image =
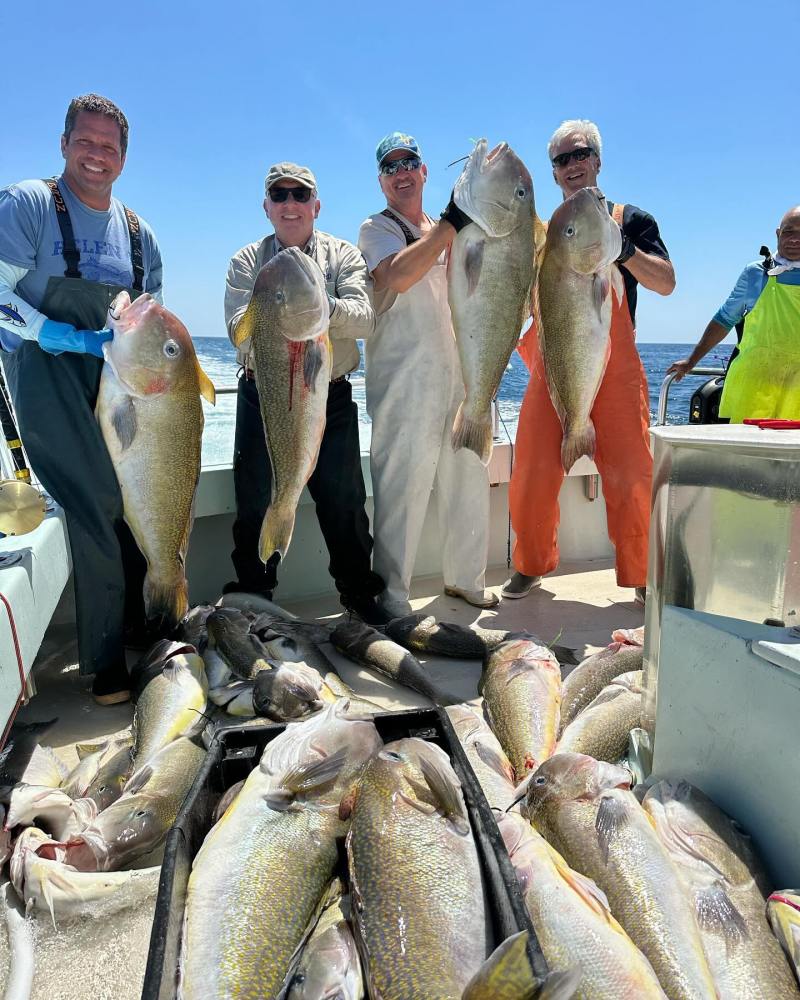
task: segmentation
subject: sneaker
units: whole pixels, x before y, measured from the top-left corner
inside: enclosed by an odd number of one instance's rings
[[[273,590],[256,586],[248,586],[235,580],[227,583],[222,587],[222,594],[225,595],[231,593],[255,594],[262,597],[271,602],[273,601]]]
[[[491,591],[486,589],[482,590],[473,591],[451,586],[445,586],[444,593],[448,596],[458,598],[473,606],[485,609],[495,607],[499,602],[498,596]]]
[[[643,607],[645,606],[646,596],[646,587],[642,586],[643,587],[636,587],[635,592],[634,603]]]
[[[105,706],[124,703],[130,700],[130,680],[128,672],[124,666],[119,669],[107,669],[94,675],[92,686],[92,695],[97,704]]]
[[[393,619],[390,609],[385,608],[378,603],[375,598],[371,596],[351,598],[342,596],[340,601],[346,610],[357,617],[366,624],[380,629]]]
[[[529,576],[516,571],[510,579],[506,581],[501,589],[501,594],[502,598],[517,599],[524,598],[534,589],[541,586],[542,579],[541,576]]]

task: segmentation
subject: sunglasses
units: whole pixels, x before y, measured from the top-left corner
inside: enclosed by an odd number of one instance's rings
[[[276,203],[282,203],[286,202],[291,194],[294,201],[300,203],[307,203],[311,198],[313,193],[311,189],[303,186],[298,186],[294,187],[272,187],[269,191],[269,196],[270,200]]]
[[[418,170],[421,165],[421,158],[415,155],[406,157],[385,163],[380,166],[380,173],[385,176],[393,176],[401,169],[408,171]]]
[[[578,161],[585,161],[590,155],[595,154],[595,150],[587,146],[581,147],[571,151],[562,153],[557,155],[552,158],[552,165],[558,167],[564,167],[573,160]]]

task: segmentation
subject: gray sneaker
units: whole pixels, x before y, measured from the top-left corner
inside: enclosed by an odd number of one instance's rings
[[[525,597],[535,588],[541,586],[541,576],[528,576],[519,572],[515,572],[510,579],[506,581],[501,589],[501,595],[503,598],[518,599]]]

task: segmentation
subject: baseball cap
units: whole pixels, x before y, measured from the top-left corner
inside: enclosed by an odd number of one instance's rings
[[[421,152],[417,142],[414,137],[408,134],[395,131],[385,136],[378,144],[376,150],[376,158],[379,167],[388,154],[396,150],[405,150],[417,155],[421,158]]]
[[[315,177],[309,168],[290,162],[281,162],[271,166],[265,180],[265,191],[269,191],[272,185],[281,180],[293,180],[312,190],[317,190],[317,185]]]

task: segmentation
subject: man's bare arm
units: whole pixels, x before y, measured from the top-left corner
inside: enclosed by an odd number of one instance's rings
[[[405,292],[424,276],[436,262],[442,251],[448,247],[455,235],[455,228],[447,222],[439,221],[423,234],[419,240],[380,262],[371,273],[376,290],[390,289],[398,293]]]
[[[652,254],[645,253],[637,248],[632,256],[621,266],[627,268],[633,277],[644,287],[664,296],[671,294],[676,284],[674,269],[672,263],[668,260]]]

